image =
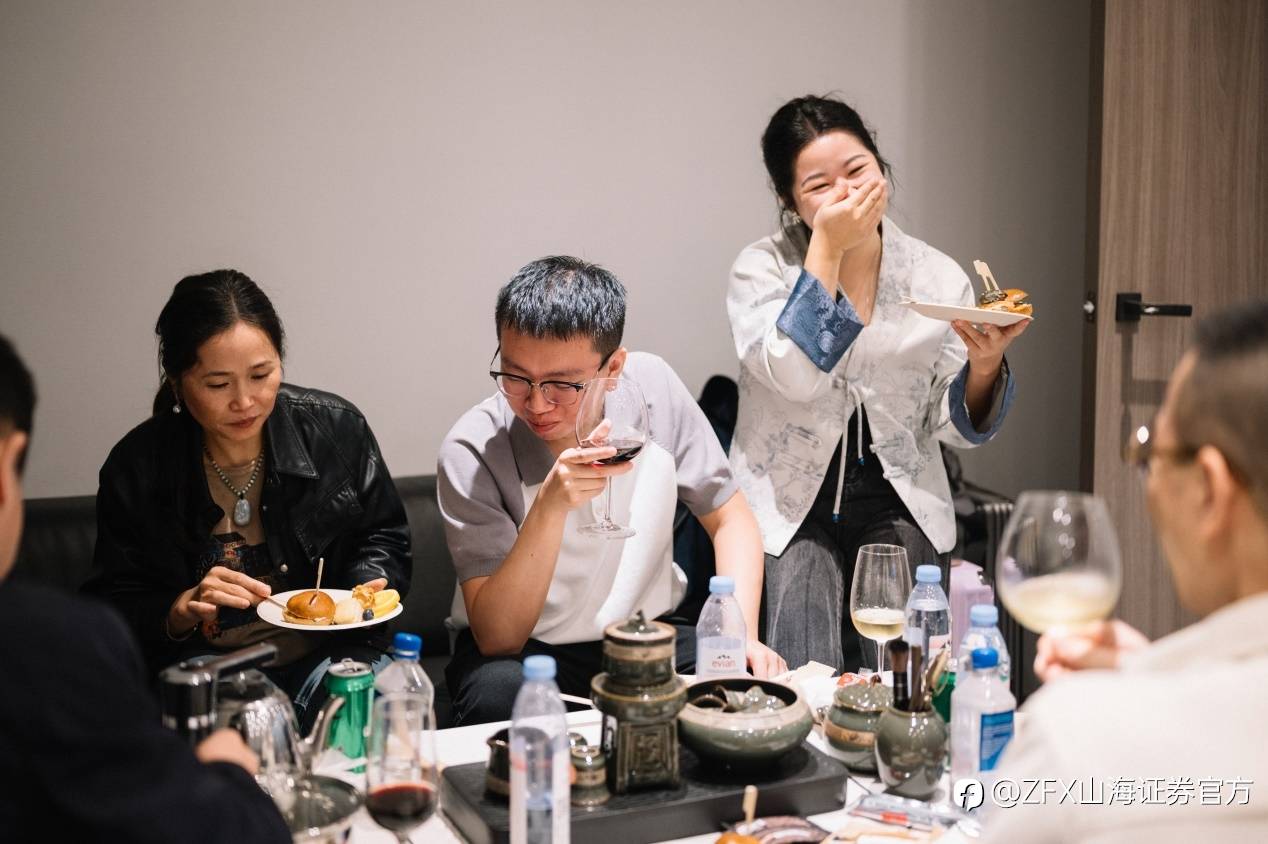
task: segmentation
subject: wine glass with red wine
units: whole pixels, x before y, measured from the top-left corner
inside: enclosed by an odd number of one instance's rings
[[[431,817],[437,807],[437,767],[435,755],[434,728],[430,706],[423,696],[406,692],[384,694],[375,701],[371,719],[370,741],[367,750],[367,811],[378,825],[394,833],[400,842],[407,842],[412,831]]]
[[[576,423],[577,436],[580,447],[614,446],[617,454],[597,462],[604,464],[617,464],[632,460],[644,447],[648,434],[648,419],[646,402],[640,388],[631,379],[619,378],[595,378],[588,382],[580,400]],[[598,522],[582,525],[578,530],[582,534],[614,539],[634,536],[635,529],[617,524],[611,520],[611,502],[612,480],[607,478],[603,518]]]

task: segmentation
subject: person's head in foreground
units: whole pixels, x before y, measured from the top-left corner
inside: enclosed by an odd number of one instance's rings
[[[1026,714],[994,775],[1012,782],[1061,782],[1048,797],[1003,808],[986,790],[988,842],[1261,840],[1268,825],[1268,799],[1256,792],[1268,778],[1268,723],[1263,716],[1268,699],[1268,467],[1262,436],[1268,429],[1268,302],[1254,302],[1217,315],[1199,325],[1195,343],[1176,366],[1154,424],[1135,433],[1130,456],[1143,471],[1151,516],[1182,604],[1202,619],[1153,643],[1122,621],[1100,622],[1078,629],[1050,631],[1040,639],[1035,669],[1046,685],[1025,703]]]
[[[558,451],[577,444],[575,428],[579,401],[585,382],[595,378],[619,376],[628,354],[621,346],[625,317],[625,290],[611,271],[574,257],[556,256],[539,259],[523,267],[499,292],[495,312],[499,349],[492,375],[516,416],[526,423],[536,435]]]
[[[1138,447],[1148,474],[1147,489],[1150,510],[1182,604],[1201,617],[1235,601],[1268,590],[1268,450],[1263,439],[1268,432],[1268,300],[1224,312],[1198,325],[1196,343],[1177,366],[1148,441]]]
[[[1181,604],[1200,617],[1247,597],[1268,591],[1268,452],[1262,439],[1268,430],[1268,299],[1227,310],[1199,323],[1194,346],[1183,356],[1172,375],[1163,402],[1152,425],[1136,431],[1129,446],[1131,460],[1144,472],[1147,497],[1154,529],[1167,559]],[[1050,680],[1070,670],[1117,667],[1120,657],[1147,644],[1146,638],[1120,621],[1095,623],[1080,630],[1057,630],[1041,638],[1035,668],[1040,679]]]
[[[22,528],[23,508],[21,477],[32,426],[35,401],[35,391],[32,378],[8,340],[0,335],[0,582],[7,577],[15,561]]]

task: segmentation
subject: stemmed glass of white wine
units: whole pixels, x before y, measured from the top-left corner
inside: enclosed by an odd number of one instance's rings
[[[861,547],[858,551],[850,594],[850,609],[852,622],[860,634],[877,643],[877,671],[883,671],[885,643],[900,636],[904,631],[906,616],[905,608],[912,589],[910,571],[906,551],[902,546],[883,544],[869,544]]]
[[[995,582],[1002,604],[1024,628],[1040,634],[1057,625],[1075,625],[1107,618],[1117,602],[1121,587],[1121,555],[1115,531],[1103,499],[1086,493],[1059,491],[1032,491],[1022,493],[1004,530],[997,559]]]

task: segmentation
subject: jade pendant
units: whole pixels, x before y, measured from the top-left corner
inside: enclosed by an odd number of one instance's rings
[[[239,497],[234,506],[232,519],[235,525],[244,526],[249,523],[251,516],[251,506],[249,501],[244,497]]]

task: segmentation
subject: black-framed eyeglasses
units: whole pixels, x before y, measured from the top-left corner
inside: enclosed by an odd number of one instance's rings
[[[551,404],[566,407],[576,404],[587,382],[573,382],[558,380],[548,380],[537,382],[522,376],[490,369],[489,374],[494,380],[498,388],[506,397],[519,400],[528,399],[534,387],[538,389],[544,400]],[[596,375],[608,361],[611,355],[607,355],[596,369]],[[490,361],[490,366],[500,353],[500,346]]]
[[[1183,445],[1164,449],[1157,446],[1153,431],[1156,427],[1156,421],[1148,425],[1140,426],[1130,436],[1124,448],[1124,460],[1146,474],[1149,470],[1151,459],[1155,457],[1181,462],[1187,462],[1197,456],[1198,447]]]

